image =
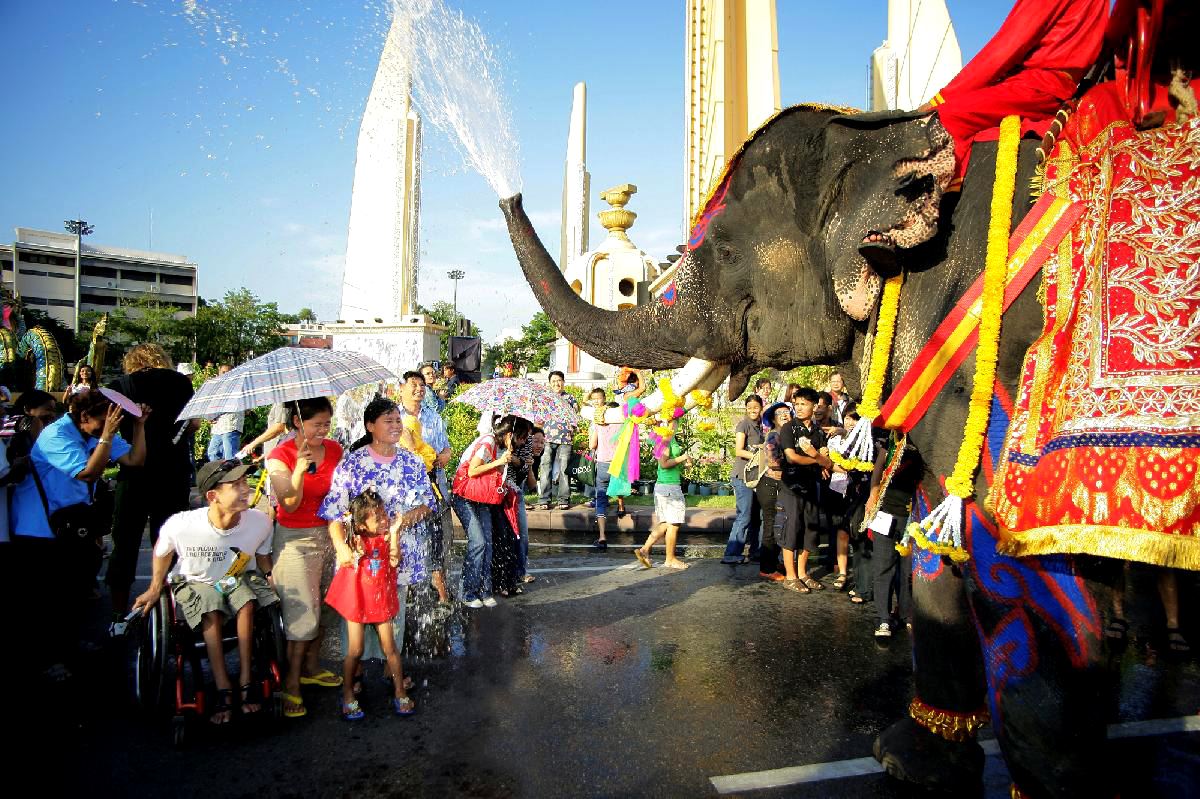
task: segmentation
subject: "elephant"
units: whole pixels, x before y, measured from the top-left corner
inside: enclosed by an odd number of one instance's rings
[[[565,337],[604,362],[677,371],[672,388],[680,398],[694,389],[714,390],[728,378],[730,398],[741,396],[750,377],[761,368],[830,363],[857,374],[884,280],[903,266],[907,273],[898,314],[888,382],[894,386],[936,327],[982,271],[997,145],[977,142],[961,192],[946,192],[954,167],[951,139],[935,116],[912,113],[846,113],[844,109],[797,105],[780,113],[743,146],[696,221],[672,282],[654,302],[616,313],[591,306],[574,293],[534,232],[518,195],[500,201],[518,261],[539,303]],[[891,774],[932,788],[978,791],[985,757],[974,732],[989,715],[1017,787],[1033,796],[1098,796],[1106,793],[1106,703],[1096,700],[1113,689],[1102,655],[1101,603],[1109,564],[1094,557],[1053,555],[1012,558],[996,554],[986,510],[974,508],[965,544],[973,557],[964,564],[934,555],[913,554],[915,694],[926,711],[946,711],[964,723],[953,729],[906,717],[881,733],[874,752]],[[908,438],[921,449],[929,470],[922,489],[935,502],[945,494],[936,476],[951,473],[967,415],[975,362],[973,353],[958,368]],[[1035,278],[1004,314],[996,383],[1014,392],[1025,352],[1040,332],[1042,319]],[[1037,165],[1036,140],[1021,140],[1017,187],[1028,186]],[[1014,202],[1014,227],[1032,207],[1029,192],[1018,190]],[[978,470],[975,496],[987,496],[985,469]],[[644,402],[653,411],[662,406],[658,393]]]

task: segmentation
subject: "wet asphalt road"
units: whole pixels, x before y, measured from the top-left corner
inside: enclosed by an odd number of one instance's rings
[[[340,690],[305,688],[309,716],[301,720],[243,722],[219,731],[197,722],[184,749],[175,750],[166,718],[148,719],[135,710],[126,692],[107,690],[125,678],[120,646],[96,655],[94,711],[78,715],[63,744],[80,743],[79,767],[60,774],[65,787],[123,796],[621,796],[716,796],[710,777],[867,757],[875,734],[904,713],[912,691],[909,637],[902,631],[884,648],[873,639],[874,612],[831,589],[804,597],[759,580],[755,566],[728,567],[713,558],[697,559],[687,572],[635,569],[628,550],[534,549],[530,567],[538,577],[524,595],[452,619],[445,657],[406,660],[406,671],[416,680],[417,717],[390,717],[378,664],[369,664],[363,721],[348,724],[337,715]],[[1200,672],[1193,661],[1167,661],[1136,641],[1123,657],[1121,720],[1183,716],[1200,708]],[[1200,785],[1200,735],[1181,734],[1124,743],[1121,776],[1127,796],[1186,796]],[[906,788],[877,773],[747,793],[756,797],[886,797],[914,795]],[[1008,777],[999,758],[989,757],[985,795],[1008,796]]]

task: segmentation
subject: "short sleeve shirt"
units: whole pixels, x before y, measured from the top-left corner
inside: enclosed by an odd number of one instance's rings
[[[394,458],[377,463],[368,445],[344,455],[334,472],[329,491],[322,502],[318,514],[325,521],[339,521],[349,514],[350,501],[368,488],[373,488],[382,498],[389,517],[395,518],[423,504],[436,511],[437,504],[421,457],[399,447]]]
[[[179,557],[171,572],[181,576],[190,582],[199,582],[213,585],[226,574],[241,552],[257,555],[270,555],[272,548],[272,526],[266,514],[252,509],[241,512],[237,525],[222,531],[210,523],[207,506],[174,514],[162,526],[154,550],[155,557],[163,557],[173,552]],[[244,568],[249,571],[254,568],[253,561]]]
[[[745,450],[764,443],[764,436],[761,424],[748,418],[744,418],[739,421],[734,430],[736,444],[736,434],[745,433]],[[750,460],[738,456],[734,462],[731,476],[738,479],[745,479],[745,470]]]
[[[86,467],[91,454],[98,444],[98,439],[84,435],[74,423],[70,415],[64,415],[41,431],[31,451],[31,461],[44,488],[50,513],[71,505],[90,502],[90,485],[74,476]],[[42,501],[32,474],[18,485],[13,497],[12,529],[15,534],[45,538],[53,537]],[[110,459],[115,461],[130,451],[130,446],[118,433],[113,439],[110,449]]]
[[[330,488],[334,472],[343,455],[342,447],[334,440],[326,438],[322,440],[325,455],[315,474],[305,473],[303,477],[303,495],[297,508],[293,511],[289,512],[280,504],[276,512],[276,518],[281,526],[291,529],[309,528],[323,526],[326,522],[318,514],[321,504]],[[298,448],[295,437],[278,446],[268,454],[267,460],[281,462],[290,472],[295,469],[298,453]]]
[[[571,442],[577,425],[567,426],[554,421],[544,425],[546,440],[547,444],[562,444]],[[568,403],[575,414],[579,414],[579,406],[574,397],[568,393],[564,392],[558,396]]]
[[[681,481],[681,465],[677,464],[668,468],[658,467],[656,482],[663,485],[679,485]],[[676,439],[673,438],[668,446],[667,459],[674,459],[678,458],[682,455],[683,449]]]
[[[783,481],[786,486],[805,494],[815,493],[821,478],[821,468],[818,464],[796,465],[786,460],[785,453],[786,449],[793,449],[797,454],[805,455],[799,443],[802,439],[808,439],[817,450],[827,446],[827,437],[823,431],[815,425],[811,428],[806,428],[802,422],[794,420],[780,430],[779,440],[780,458],[784,464]]]

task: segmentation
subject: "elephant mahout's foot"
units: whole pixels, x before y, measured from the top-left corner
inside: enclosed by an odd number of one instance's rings
[[[974,738],[960,742],[949,741],[930,731],[908,716],[891,725],[876,738],[873,747],[873,755],[891,776],[902,781],[917,784],[928,789],[950,793],[956,796],[976,796],[982,792],[982,777],[985,758],[982,748]]]

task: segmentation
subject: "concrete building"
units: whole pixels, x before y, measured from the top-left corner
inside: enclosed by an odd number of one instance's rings
[[[944,0],[929,0],[914,4],[909,0],[888,0],[887,38],[872,54],[869,64],[869,81],[867,107],[868,111],[899,110],[915,110],[947,84],[962,69],[962,57],[958,41]]]
[[[0,273],[5,287],[21,298],[26,307],[43,311],[73,329],[76,325],[76,290],[81,311],[112,312],[123,302],[150,300],[175,309],[177,318],[195,315],[198,301],[197,267],[187,256],[83,243],[80,252],[76,252],[76,238],[73,234],[17,227],[12,245],[0,251]],[[76,287],[76,255],[81,266]]]
[[[781,109],[775,0],[687,0],[685,24],[685,177],[683,230],[687,232],[729,159],[750,134]]]

